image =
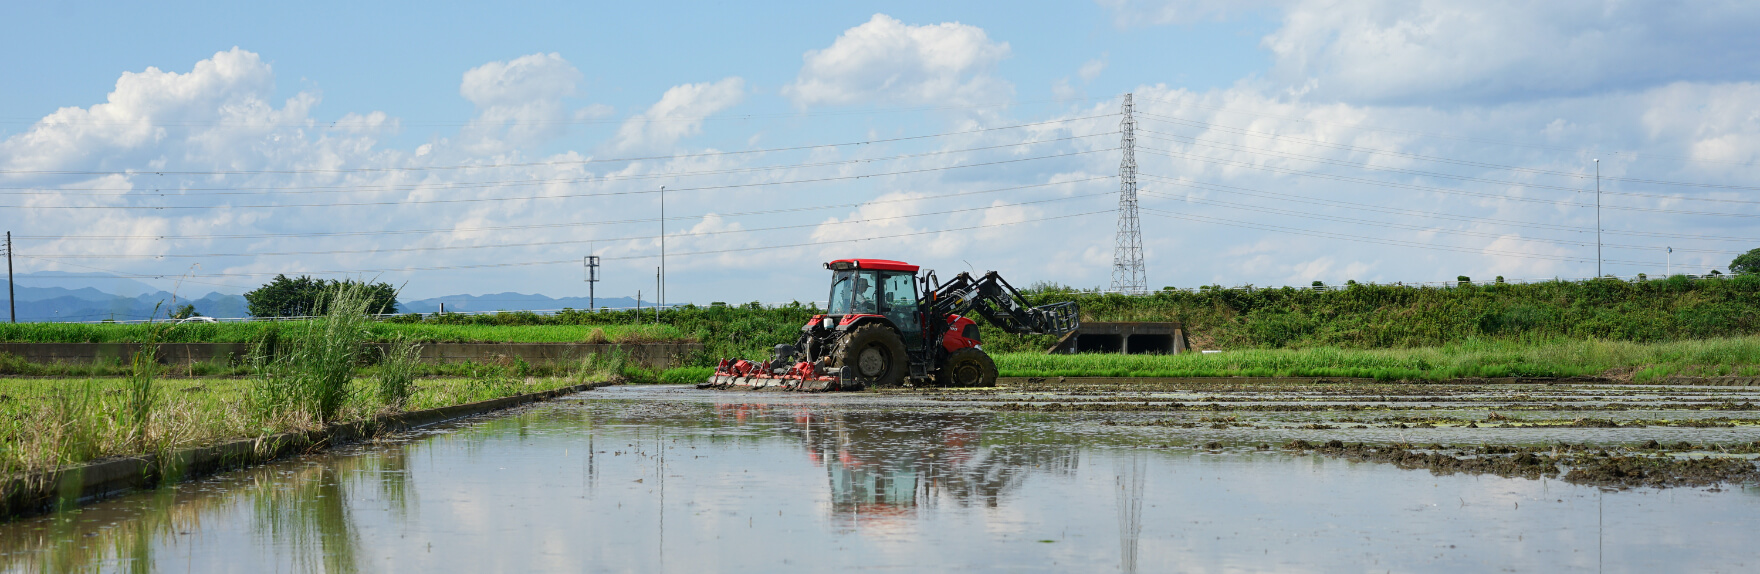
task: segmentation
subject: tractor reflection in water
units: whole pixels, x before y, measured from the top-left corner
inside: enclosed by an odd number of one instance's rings
[[[919,509],[932,509],[944,503],[964,507],[998,507],[1033,474],[1073,476],[1079,461],[1075,445],[1022,443],[984,445],[983,432],[996,416],[991,413],[878,412],[849,412],[814,410],[800,405],[793,413],[791,424],[779,430],[798,439],[814,465],[826,469],[832,514],[852,527],[871,527],[914,517]],[[716,408],[725,419],[746,420],[767,409],[765,405],[723,404]],[[771,409],[790,408],[779,405],[767,405]]]

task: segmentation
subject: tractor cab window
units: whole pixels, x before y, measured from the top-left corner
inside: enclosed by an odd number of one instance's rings
[[[906,272],[881,272],[882,291],[879,311],[895,324],[904,335],[907,347],[915,347],[914,343],[921,339],[917,335],[921,330],[917,309],[917,299],[915,274]]]
[[[867,270],[848,270],[835,272],[828,307],[828,314],[836,315],[855,314],[877,314],[878,293],[879,289],[875,271]]]

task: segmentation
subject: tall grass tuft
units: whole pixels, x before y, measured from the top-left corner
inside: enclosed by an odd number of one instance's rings
[[[621,349],[616,349],[609,352],[591,354],[583,358],[573,374],[575,384],[585,384],[590,382],[609,381],[624,376],[628,368],[627,354]]]
[[[253,393],[253,399],[262,415],[273,419],[295,414],[319,424],[332,422],[350,398],[354,370],[361,358],[371,319],[366,313],[370,300],[364,288],[352,283],[344,283],[326,293],[330,301],[325,316],[304,323],[281,335],[272,354],[259,348],[257,387]]]
[[[386,348],[375,377],[376,389],[380,400],[388,409],[401,410],[406,406],[413,389],[421,347],[418,343],[400,335],[392,340]]]
[[[124,423],[131,435],[131,443],[137,448],[145,449],[150,441],[152,416],[157,400],[155,378],[159,366],[157,362],[157,344],[148,343],[141,346],[133,356],[131,372],[127,378],[124,407],[121,412],[126,419]]]

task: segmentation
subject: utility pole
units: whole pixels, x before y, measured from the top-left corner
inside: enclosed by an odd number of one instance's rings
[[[657,289],[662,281],[662,267],[656,267],[656,277]],[[656,318],[656,324],[659,324],[660,320],[660,311],[661,307],[658,301],[654,307]],[[658,295],[659,291],[657,290],[657,298],[661,295]]]
[[[1670,246],[1666,248],[1667,252],[1667,270],[1665,274],[1665,278],[1672,276],[1672,247]]]
[[[1595,159],[1596,181],[1596,200],[1597,232],[1597,278],[1603,277],[1602,264],[1601,194],[1601,190],[1599,168],[1599,159]]]
[[[660,186],[660,258],[659,279],[657,282],[657,304],[656,309],[665,302],[664,282],[665,254],[665,240],[666,236],[665,227],[665,215],[664,208],[665,198],[664,194],[665,186]]]
[[[8,290],[10,321],[16,324],[16,310],[15,295],[13,275],[13,245],[9,230],[6,233],[6,250],[8,273]]]
[[[1112,290],[1129,294],[1145,294],[1147,290],[1146,273],[1144,267],[1142,241],[1138,216],[1137,167],[1134,155],[1134,137],[1133,94],[1127,93],[1123,98],[1121,127],[1122,139],[1121,143],[1122,157],[1119,173],[1121,182],[1119,202],[1119,215],[1116,236],[1115,259],[1113,269]]]
[[[599,280],[598,273],[598,269],[600,265],[599,256],[594,255],[584,256],[583,263],[587,276],[585,281],[589,283],[589,312],[596,312],[596,284]]]

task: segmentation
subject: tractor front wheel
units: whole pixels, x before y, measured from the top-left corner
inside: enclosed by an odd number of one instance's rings
[[[848,367],[853,376],[868,386],[899,386],[903,381],[907,367],[908,357],[902,341],[896,332],[882,324],[871,324],[856,328],[843,337],[832,353],[834,366]]]
[[[939,386],[946,387],[995,387],[998,376],[998,371],[991,357],[981,349],[970,348],[956,351],[949,356],[946,362],[936,374],[936,379]]]

